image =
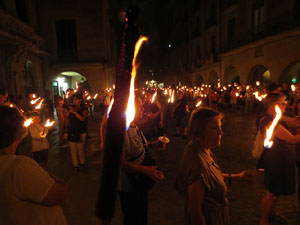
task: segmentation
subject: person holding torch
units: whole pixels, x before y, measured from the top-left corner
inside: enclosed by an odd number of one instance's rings
[[[295,158],[295,144],[300,142],[300,135],[293,135],[288,129],[288,124],[285,118],[283,116],[275,127],[271,138],[273,142],[272,146],[264,150],[260,159],[258,166],[264,169],[264,185],[267,191],[267,192],[261,203],[261,216],[260,225],[269,225],[269,219],[271,218],[283,222],[287,222],[283,216],[273,211],[275,204],[280,196],[285,195],[291,195],[295,193],[296,184],[295,175],[296,177]],[[285,96],[278,93],[271,93],[266,97],[267,110],[267,114],[260,120],[259,127],[261,134],[266,138],[266,132],[276,115],[275,106],[279,107],[283,115],[287,104]]]

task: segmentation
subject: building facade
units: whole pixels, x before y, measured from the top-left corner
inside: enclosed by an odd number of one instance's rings
[[[217,84],[219,82],[224,83],[232,83],[236,82],[246,84],[252,84],[257,80],[275,83],[296,81],[300,79],[300,53],[298,50],[300,46],[300,19],[299,15],[300,7],[300,2],[296,0],[288,0],[284,1],[276,0],[251,0],[247,1],[239,0],[195,0],[185,7],[182,13],[176,14],[178,22],[174,21],[172,26],[174,29],[171,35],[171,39],[178,45],[173,49],[171,58],[178,66],[178,70],[185,83],[192,85],[203,83]]]
[[[112,86],[115,73],[116,51],[116,44],[115,32],[111,22],[112,13],[107,0],[89,0],[88,2],[81,0],[47,0],[43,1],[33,0],[0,0],[0,42],[2,49],[0,56],[1,69],[0,72],[0,87],[8,90],[10,94],[19,95],[25,95],[31,92],[34,92],[40,95],[44,95],[45,90],[49,90],[53,95],[57,94],[62,95],[66,89],[75,86],[75,82],[88,84],[87,87],[93,92],[99,91]]]

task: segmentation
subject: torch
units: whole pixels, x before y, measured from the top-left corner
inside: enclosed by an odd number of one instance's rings
[[[47,119],[46,123],[45,123],[43,131],[40,133],[40,137],[45,138],[47,134],[46,132],[46,128],[50,127],[54,125],[55,121],[50,121],[50,119]]]
[[[132,63],[134,55],[134,49],[136,41],[138,40],[139,34],[138,28],[136,24],[138,13],[137,7],[129,7],[124,20],[124,25],[121,40],[120,50],[118,60],[116,71],[116,79],[114,99],[114,103],[112,106],[107,123],[107,129],[104,147],[104,151],[102,172],[102,176],[96,205],[95,214],[100,220],[110,220],[114,215],[118,180],[120,169],[121,158],[123,150],[123,146],[125,137],[125,126],[126,128],[125,112],[129,94],[130,78],[131,80]]]

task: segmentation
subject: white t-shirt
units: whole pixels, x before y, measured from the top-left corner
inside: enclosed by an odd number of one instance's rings
[[[58,206],[53,206],[49,207],[41,205],[40,203],[45,197],[55,182],[35,161],[25,156],[5,155],[0,155],[0,224],[7,225],[67,225],[62,209]]]

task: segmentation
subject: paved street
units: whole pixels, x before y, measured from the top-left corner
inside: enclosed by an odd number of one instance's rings
[[[214,151],[222,168],[223,172],[229,172],[234,173],[243,170],[250,170],[257,175],[255,184],[251,185],[247,183],[233,183],[229,188],[230,213],[232,225],[254,225],[258,224],[260,213],[260,201],[265,192],[262,185],[262,174],[255,172],[255,162],[252,158],[250,153],[255,131],[254,119],[255,115],[248,115],[238,112],[225,112],[223,127],[224,134],[222,141],[222,146]],[[94,209],[99,181],[103,152],[99,151],[99,115],[94,114],[94,118],[89,118],[89,137],[86,148],[89,168],[76,174],[72,174],[72,167],[70,154],[68,148],[58,149],[56,141],[57,134],[53,133],[51,140],[52,148],[50,152],[49,169],[51,172],[67,181],[69,185],[69,196],[62,206],[69,225],[90,225],[94,224]],[[168,136],[171,138],[171,142],[167,147],[165,153],[161,154],[154,153],[153,155],[166,177],[162,182],[156,184],[151,190],[149,196],[149,225],[183,225],[184,200],[174,189],[173,184],[176,174],[177,165],[187,141],[177,137],[170,137],[175,128],[170,120]],[[282,197],[278,202],[277,207],[280,212],[289,218],[289,224],[294,225],[300,225],[300,214],[298,208],[296,195],[286,197]],[[113,225],[122,224],[122,216],[118,201],[115,218],[113,220]],[[272,222],[275,225],[280,223]]]

